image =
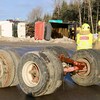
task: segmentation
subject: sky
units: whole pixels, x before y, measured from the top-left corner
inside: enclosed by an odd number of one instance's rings
[[[37,7],[42,7],[44,13],[48,13],[47,12],[51,13],[53,10],[53,0],[0,0],[0,20],[15,19],[26,20],[29,14],[32,10],[33,9]]]

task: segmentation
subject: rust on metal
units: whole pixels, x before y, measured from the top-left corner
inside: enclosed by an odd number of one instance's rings
[[[30,73],[32,77],[32,81],[38,83],[39,79],[39,71],[36,65],[33,65],[31,70],[28,72]]]
[[[60,61],[63,62],[68,63],[72,65],[71,67],[69,66],[64,67],[64,73],[73,72],[74,71],[83,70],[86,65],[86,63],[84,62],[74,61],[73,59],[65,57],[62,53],[59,57]]]

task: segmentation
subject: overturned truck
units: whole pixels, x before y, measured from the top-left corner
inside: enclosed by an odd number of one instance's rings
[[[38,48],[35,50],[33,50],[33,48],[9,48],[4,49],[4,48],[0,50],[0,87],[2,88],[10,86],[15,86],[19,84],[19,85],[21,89],[25,94],[34,96],[35,97],[50,94],[52,93],[60,87],[62,83],[64,75],[66,75],[68,72],[75,83],[82,86],[86,86],[95,85],[100,83],[100,60],[99,62],[100,56],[100,51],[92,49],[75,51],[70,57],[70,55],[67,51],[67,49],[62,47],[56,46],[51,46],[53,47],[49,47],[41,48],[43,49]]]

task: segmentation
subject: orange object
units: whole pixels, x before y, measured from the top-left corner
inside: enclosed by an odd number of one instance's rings
[[[35,40],[43,40],[44,38],[45,26],[45,22],[40,21],[36,21],[38,22],[35,22],[35,32],[34,36]]]
[[[86,63],[84,62],[75,61],[72,59],[66,57],[62,54],[58,56],[60,57],[59,58],[61,62],[63,62],[71,64],[73,66],[68,66],[64,67],[64,74],[68,74],[66,73],[71,72],[82,70],[86,67]]]

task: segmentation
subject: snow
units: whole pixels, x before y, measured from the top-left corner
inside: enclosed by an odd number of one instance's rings
[[[0,41],[3,41],[7,42],[5,41],[12,42],[30,42],[43,43],[75,43],[75,41],[67,37],[60,38],[54,39],[50,39],[50,41],[47,41],[43,39],[44,40],[36,40],[33,38],[20,38],[10,37],[6,37],[0,36]]]

